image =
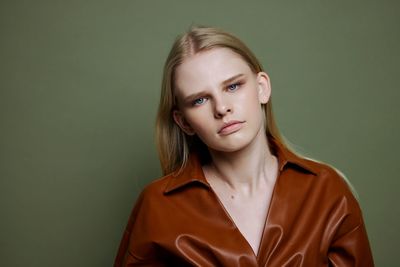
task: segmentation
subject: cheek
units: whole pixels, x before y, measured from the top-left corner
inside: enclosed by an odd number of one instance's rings
[[[264,118],[263,115],[264,110],[259,100],[258,96],[256,92],[248,92],[248,94],[244,96],[242,96],[240,101],[238,101],[236,107],[234,108],[239,116],[243,116],[242,118],[247,120],[249,124],[258,129],[261,123],[263,123]]]
[[[237,111],[238,110],[242,110],[249,113],[252,112],[256,111],[261,104],[258,97],[256,90],[253,88],[249,88],[249,90],[245,91],[238,96],[235,101]]]
[[[200,133],[206,130],[207,125],[211,124],[209,122],[210,120],[205,112],[198,112],[201,110],[195,110],[197,111],[190,112],[186,112],[184,115],[186,119],[187,122],[196,133]]]

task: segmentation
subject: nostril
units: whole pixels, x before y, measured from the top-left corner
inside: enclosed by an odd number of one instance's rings
[[[216,117],[220,118],[225,116],[227,113],[231,113],[232,111],[232,109],[230,108],[222,108],[216,111]]]

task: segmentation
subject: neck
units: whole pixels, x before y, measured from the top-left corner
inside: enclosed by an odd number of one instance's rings
[[[233,191],[245,191],[249,193],[253,192],[258,188],[261,183],[266,184],[272,183],[273,176],[276,166],[276,157],[271,153],[265,133],[261,130],[253,141],[246,147],[238,151],[232,152],[210,151],[212,162],[206,169],[209,177],[219,183],[220,182],[226,183]]]

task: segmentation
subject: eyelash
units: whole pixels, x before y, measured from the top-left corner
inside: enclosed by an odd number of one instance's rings
[[[241,82],[237,82],[232,84],[231,84],[227,86],[227,90],[230,91],[234,91],[238,89],[242,84]],[[235,88],[231,89],[232,86],[235,86]]]
[[[204,97],[200,97],[202,98],[195,99],[193,102],[193,106],[196,106],[201,105],[205,102],[206,98]],[[202,103],[198,103],[199,100],[203,100],[203,102]]]
[[[244,83],[240,82],[236,82],[236,83],[231,84],[226,87],[227,90],[231,92],[235,91]],[[198,106],[204,104],[204,102],[208,99],[205,97],[200,97],[202,98],[198,98],[193,101],[192,105],[194,106]],[[200,102],[199,104],[199,100],[202,100],[201,104]],[[234,86],[235,86],[235,88],[230,88]]]

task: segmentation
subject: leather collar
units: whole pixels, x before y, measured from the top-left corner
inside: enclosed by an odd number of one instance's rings
[[[198,157],[195,153],[191,153],[189,157],[187,164],[181,170],[174,172],[167,176],[171,176],[164,190],[164,193],[167,194],[177,189],[182,188],[188,185],[193,184],[201,185],[206,187],[210,189],[211,188],[204,175],[200,161]],[[301,157],[295,154],[288,149],[282,144],[276,140],[270,137],[271,152],[277,156],[279,169],[281,171],[291,163],[312,174],[317,175],[318,173],[317,169],[315,169],[312,161]]]

